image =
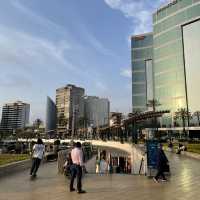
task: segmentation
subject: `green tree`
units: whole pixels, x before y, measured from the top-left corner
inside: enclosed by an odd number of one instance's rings
[[[186,124],[189,120],[191,117],[191,113],[185,108],[182,108],[178,109],[175,113],[174,118],[175,122],[176,120],[180,120],[182,121],[183,131],[183,132],[186,136],[186,129],[185,131]]]
[[[40,119],[38,118],[34,121],[33,126],[34,128],[39,129],[40,127],[43,123],[44,122]]]
[[[199,127],[200,125],[200,111],[197,111],[192,114],[194,115],[192,116],[197,117]]]
[[[147,108],[148,107],[152,108],[152,111],[155,112],[156,112],[156,107],[160,106],[161,105],[157,99],[151,99],[153,100],[148,100],[147,104]],[[158,127],[158,122],[157,117],[154,117],[152,120],[153,128],[154,126],[157,130]],[[159,131],[155,131],[157,132]]]
[[[161,105],[158,100],[154,99],[150,100],[149,99],[147,103],[147,107],[153,108],[151,109],[155,112],[156,111],[156,107],[157,107]]]

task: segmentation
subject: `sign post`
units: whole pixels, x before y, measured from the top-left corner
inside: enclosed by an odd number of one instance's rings
[[[147,164],[148,172],[150,173],[148,173],[151,178],[152,175],[152,170],[156,170],[157,166],[157,158],[158,148],[159,144],[157,140],[148,140],[146,144],[147,144]]]

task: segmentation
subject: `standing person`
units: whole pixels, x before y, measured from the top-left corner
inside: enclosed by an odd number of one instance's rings
[[[100,161],[97,155],[96,158],[96,174],[99,174],[100,170]]]
[[[38,138],[37,143],[33,146],[32,155],[32,167],[30,173],[31,176],[36,177],[36,174],[40,165],[42,159],[45,152],[45,145],[43,143],[42,139]]]
[[[168,167],[168,160],[162,148],[162,144],[160,144],[160,147],[158,151],[157,166],[157,171],[158,169],[157,175],[153,178],[155,182],[159,183],[158,182],[159,177],[163,178],[160,180],[162,181],[167,181],[165,176],[164,173],[164,172],[166,168],[167,165]]]
[[[75,190],[73,186],[74,184],[74,180],[77,176],[77,193],[87,193],[83,190],[82,189],[82,175],[83,159],[83,152],[81,147],[81,143],[79,142],[77,142],[75,148],[72,149],[71,153],[72,163],[73,163],[70,170],[71,170],[71,174],[70,187],[70,192],[76,191]]]
[[[100,173],[101,175],[107,173],[108,165],[104,156],[105,155],[103,155],[100,161]]]

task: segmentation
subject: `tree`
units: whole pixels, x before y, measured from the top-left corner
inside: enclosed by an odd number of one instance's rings
[[[191,117],[191,113],[185,108],[181,108],[179,109],[175,112],[174,120],[176,120],[180,119],[182,122],[183,128],[183,132],[186,136],[186,131],[185,129],[187,120],[188,122]]]
[[[43,123],[44,122],[40,119],[38,118],[34,121],[33,126],[37,129],[41,128],[40,127]]]
[[[160,106],[161,105],[157,99],[151,99],[153,100],[148,100],[147,107],[148,107],[152,108],[153,112],[156,112],[156,107]],[[155,117],[154,116],[153,121],[152,123],[155,128],[156,126],[156,130],[158,128],[157,125],[157,117]]]
[[[200,125],[200,111],[197,111],[192,114],[194,115],[192,116],[197,117],[199,127]]]
[[[161,105],[158,100],[154,99],[150,100],[148,100],[147,107],[149,107],[153,109],[153,113],[154,112],[156,111],[156,107],[160,106]]]

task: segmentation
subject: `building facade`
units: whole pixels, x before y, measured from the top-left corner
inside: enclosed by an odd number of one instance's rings
[[[109,124],[109,120],[110,104],[109,100],[104,98],[101,98],[93,96],[86,96],[84,99],[85,115],[86,123],[87,127],[92,127],[97,128],[110,125]]]
[[[151,33],[147,33],[149,34],[145,34],[134,36],[131,39],[131,44],[132,72],[132,104],[133,112],[138,111],[138,110],[143,111],[147,110],[147,102],[153,98],[153,70],[152,66],[153,52],[153,34]]]
[[[20,101],[19,101],[12,103],[8,103],[3,106],[2,112],[1,129],[5,131],[9,131],[11,132],[15,130],[21,128],[25,128],[27,124],[28,126],[29,121],[30,109],[30,104],[24,103]]]
[[[74,132],[78,127],[80,119],[84,117],[84,104],[83,100],[84,94],[85,92],[83,88],[77,87],[74,85],[70,85],[70,84],[66,86],[56,90],[56,99],[57,119],[57,133],[61,136],[66,135],[70,136],[70,135],[74,134]]]
[[[200,57],[200,14],[200,0],[173,0],[168,4],[161,7],[153,14],[153,65],[154,99],[159,100],[160,106],[156,109],[161,110],[169,110],[171,111],[170,115],[166,115],[162,120],[162,124],[166,126],[174,126],[174,117],[179,109],[184,109],[193,113],[194,112],[200,110],[199,100],[200,96],[198,92],[198,79],[200,72],[198,57]],[[133,96],[134,94],[134,87],[133,89]],[[188,117],[188,124],[190,121]]]
[[[56,133],[56,127],[57,121],[56,117],[57,119],[56,105],[50,97],[47,97],[46,112],[46,133],[51,136],[52,135]]]

